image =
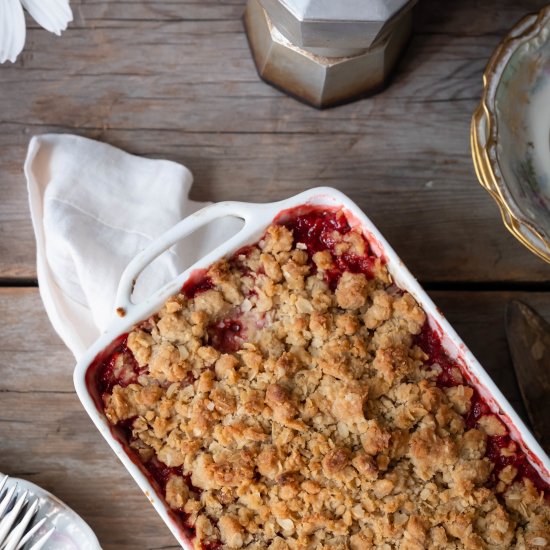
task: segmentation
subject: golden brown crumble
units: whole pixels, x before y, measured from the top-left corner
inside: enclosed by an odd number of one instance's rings
[[[345,271],[333,290],[324,277],[340,254],[366,255],[365,240],[358,231],[333,235],[337,242],[333,252],[317,251],[310,260],[301,243],[294,241],[292,232],[282,225],[271,225],[262,241],[231,261],[221,260],[206,272],[213,287],[188,299],[183,293],[169,299],[159,313],[137,327],[128,336],[127,345],[143,372],[135,383],[114,386],[105,399],[105,412],[112,423],[131,421],[132,445],[145,463],[155,457],[169,467],[180,468],[186,478],[172,473],[165,487],[168,505],[185,514],[196,535],[195,542],[221,541],[223,548],[257,550],[354,549],[459,549],[478,550],[550,548],[550,506],[529,479],[518,480],[513,465],[500,470],[497,485],[488,483],[494,465],[486,456],[487,438],[508,433],[496,415],[482,416],[476,428],[468,429],[464,419],[470,408],[473,390],[465,384],[442,388],[436,384],[437,368],[425,368],[426,355],[413,341],[427,319],[411,295],[396,288],[381,261],[374,262],[372,277]],[[240,330],[230,334],[233,340],[214,346],[210,330],[237,319]]]

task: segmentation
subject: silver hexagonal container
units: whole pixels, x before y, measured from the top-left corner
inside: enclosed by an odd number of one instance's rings
[[[259,74],[264,80],[301,100],[319,108],[328,107],[374,93],[383,88],[410,36],[412,28],[412,8],[417,0],[248,0],[245,16],[245,23],[252,52]]]

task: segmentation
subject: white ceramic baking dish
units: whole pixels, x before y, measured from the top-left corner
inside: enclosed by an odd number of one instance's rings
[[[192,545],[162,498],[155,490],[136,458],[127,453],[122,442],[106,419],[91,385],[87,383],[86,372],[98,355],[104,353],[120,335],[128,332],[134,325],[159,310],[167,298],[177,293],[196,269],[205,268],[220,258],[231,254],[243,246],[257,242],[273,219],[283,211],[307,204],[343,208],[350,225],[361,227],[375,254],[386,259],[388,269],[398,286],[412,294],[428,315],[430,325],[440,336],[443,344],[450,356],[462,364],[464,372],[495,413],[500,416],[542,477],[550,483],[550,460],[506,399],[412,275],[367,216],[345,195],[333,188],[315,188],[281,202],[262,204],[231,202],[218,203],[207,207],[184,219],[138,255],[128,266],[122,276],[117,296],[113,322],[109,329],[98,339],[76,366],[74,376],[76,391],[86,410],[105,439],[144,492],[183,548],[192,550]],[[134,304],[131,299],[132,290],[136,279],[146,266],[175,243],[212,221],[227,216],[239,217],[245,222],[240,232],[208,254],[176,278],[139,304]]]

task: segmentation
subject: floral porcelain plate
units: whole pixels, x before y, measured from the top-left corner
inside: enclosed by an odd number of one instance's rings
[[[499,205],[505,225],[526,247],[550,263],[550,6],[546,6],[541,12],[525,17],[511,31],[494,53],[484,74],[484,91],[482,100],[473,117],[471,134],[472,154],[477,175],[481,183],[491,194]]]

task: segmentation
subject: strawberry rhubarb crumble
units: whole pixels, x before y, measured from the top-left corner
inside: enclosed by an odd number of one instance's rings
[[[304,208],[277,219],[257,243],[195,275],[161,310],[121,337],[114,351],[96,360],[89,372],[109,421],[136,454],[197,549],[302,550],[433,549],[550,549],[550,491],[502,423],[468,382],[458,364],[447,355],[414,298],[394,285],[382,259],[375,257],[364,234],[350,227],[342,211]]]

